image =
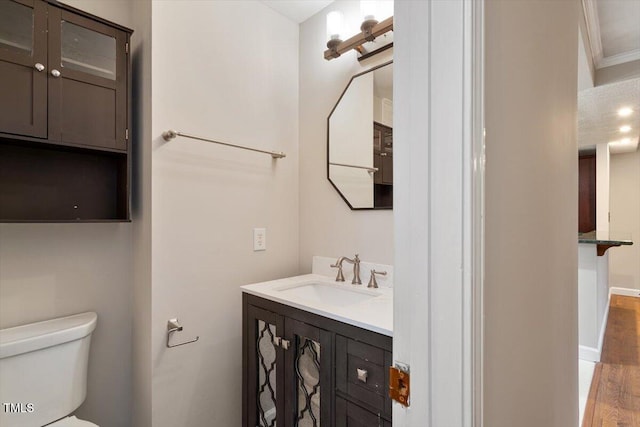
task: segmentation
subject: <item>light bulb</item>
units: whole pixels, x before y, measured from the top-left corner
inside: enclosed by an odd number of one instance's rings
[[[326,20],[327,40],[339,40],[344,28],[344,18],[343,14],[339,11],[332,11],[327,14]]]
[[[394,15],[394,0],[379,0],[377,6],[377,12],[376,10],[378,20],[381,21]]]
[[[631,130],[631,126],[627,125],[624,125],[620,127],[619,130],[621,133],[627,133]]]
[[[626,117],[632,114],[633,112],[633,110],[629,107],[623,107],[618,110],[618,115],[622,117]]]
[[[377,1],[373,0],[361,0],[360,4],[360,8],[363,21],[376,20],[378,10],[378,6]]]

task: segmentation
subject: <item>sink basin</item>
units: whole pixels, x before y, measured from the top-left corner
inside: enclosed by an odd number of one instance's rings
[[[306,282],[280,286],[273,289],[286,298],[299,298],[312,303],[329,304],[335,306],[348,306],[360,303],[379,296],[382,294],[374,290],[354,286],[350,284],[340,284],[317,282]]]

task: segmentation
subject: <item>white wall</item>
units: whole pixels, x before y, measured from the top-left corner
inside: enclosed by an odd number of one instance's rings
[[[634,243],[630,246],[622,246],[608,250],[610,262],[609,269],[610,273],[609,280],[610,286],[614,286],[635,289],[640,289],[640,150],[632,153],[612,155],[610,165],[610,200],[611,218],[610,229],[612,233],[618,232],[624,234],[630,235]]]
[[[578,425],[578,378],[577,251],[577,184],[578,180],[576,128],[577,93],[577,32],[580,2],[574,1],[509,1],[491,0],[486,3],[486,179],[485,266],[484,425],[492,427],[510,427],[516,424],[522,427],[565,427]]]
[[[131,325],[131,224],[1,224],[0,229],[0,327],[4,328],[94,310],[98,315],[98,323],[92,337],[89,366],[87,398],[78,411],[78,416],[100,425],[126,427],[130,425]]]
[[[77,412],[78,416],[103,426],[130,427],[131,401],[131,290],[132,286],[131,237],[131,223],[116,224],[0,224],[0,328],[8,327],[86,311],[95,311],[98,315],[98,325],[92,337],[89,366],[87,398]],[[98,0],[94,1],[69,0],[65,3],[126,26],[131,26],[129,1]]]
[[[352,76],[391,59],[393,52],[378,55],[364,64],[358,62],[354,50],[334,60],[326,61],[323,56],[326,45],[325,17],[330,10],[341,10],[350,29],[346,37],[357,33],[361,20],[358,1],[336,1],[300,25],[299,71],[300,75],[299,97],[300,131],[299,135],[300,153],[299,163],[300,195],[300,243],[299,248],[301,272],[310,272],[312,255],[340,255],[351,256],[358,252],[361,259],[387,264],[393,264],[393,212],[388,210],[370,211],[352,211],[327,180],[327,118],[332,109]]]
[[[602,256],[597,256],[597,246],[592,244],[578,244],[578,269],[579,355],[580,359],[599,362],[603,344],[609,300],[609,288],[608,283],[610,250]]]
[[[152,4],[152,91],[153,95],[152,128],[154,147],[152,158],[152,309],[153,427],[238,426],[241,419],[241,298],[240,285],[298,274],[298,26],[257,1],[159,1]],[[160,134],[170,128],[232,143],[286,152],[287,158],[276,160],[266,155],[181,138],[165,143]],[[185,329],[173,337],[177,341],[201,337],[197,343],[172,349],[165,348],[167,319],[178,317]],[[253,252],[252,227],[266,227],[267,251]]]
[[[609,231],[610,193],[610,154],[608,142],[596,144],[596,231],[605,232]]]

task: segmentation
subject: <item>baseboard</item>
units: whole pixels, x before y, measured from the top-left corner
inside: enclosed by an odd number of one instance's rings
[[[580,345],[579,348],[579,359],[592,362],[596,362],[596,363],[600,361],[601,354],[601,350],[591,347]]]
[[[608,298],[601,326],[599,333],[598,344],[597,348],[581,345],[579,345],[579,359],[594,362],[600,362],[601,357],[608,318],[610,303],[609,305],[610,298]]]
[[[583,360],[594,362],[599,362],[601,358],[601,354],[604,342],[604,336],[606,331],[606,327],[608,319],[609,309],[609,301],[607,301],[607,305],[604,316],[599,335],[598,344],[598,348],[580,345],[579,348],[579,358]],[[637,297],[640,298],[640,290],[634,289],[615,287],[611,287],[609,290],[609,300],[611,295],[617,295]]]
[[[603,347],[604,343],[604,339],[606,331],[606,328],[608,320],[608,316],[610,308],[610,294],[607,300],[606,306],[602,323],[599,335],[598,344],[598,362],[601,358],[601,354]]]
[[[640,297],[640,290],[638,289],[625,288],[617,287],[611,287],[609,291],[610,295],[620,295],[625,296]]]

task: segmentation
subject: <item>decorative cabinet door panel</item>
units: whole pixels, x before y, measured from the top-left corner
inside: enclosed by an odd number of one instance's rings
[[[126,49],[127,37],[126,33],[117,29],[75,14],[50,6],[48,15],[49,29],[49,69],[50,73],[48,106],[49,120],[49,138],[69,143],[126,150],[127,146],[127,70]]]
[[[283,317],[268,311],[252,306],[248,306],[247,321],[247,374],[247,392],[246,401],[247,409],[246,413],[248,426],[267,427],[277,427],[285,425],[280,421],[280,414],[284,414],[284,383],[283,366],[284,362],[283,349],[280,344],[280,339],[283,334],[284,324]]]
[[[331,333],[305,323],[289,318],[285,318],[285,333],[290,345],[285,354],[286,362],[285,378],[287,391],[287,397],[285,405],[286,421],[285,427],[328,427],[332,425],[331,414],[332,352]]]
[[[2,0],[0,4],[0,95],[0,132],[42,138],[47,138],[47,69],[47,37],[46,4],[40,1],[28,0]]]

